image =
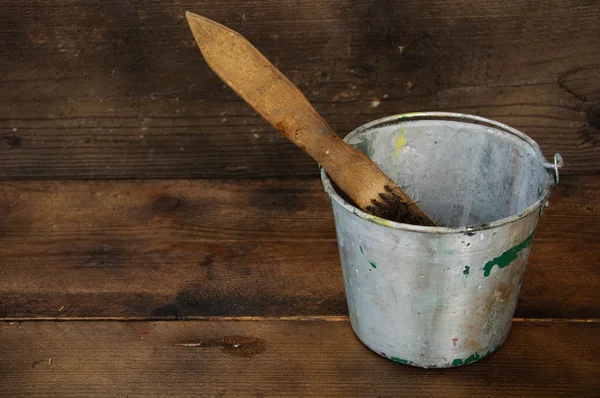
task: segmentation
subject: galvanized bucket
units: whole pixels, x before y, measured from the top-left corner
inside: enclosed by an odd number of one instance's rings
[[[559,154],[549,163],[534,141],[522,133],[501,123],[475,116],[450,113],[431,112],[399,115],[377,120],[360,127],[344,139],[372,159],[432,217],[444,227],[423,227],[393,222],[370,215],[355,207],[337,192],[325,172],[321,173],[323,184],[332,201],[340,255],[352,328],[363,343],[377,353],[396,362],[426,368],[452,367],[468,364],[487,357],[501,346],[508,337],[536,225],[552,188],[558,181],[558,168],[563,164]]]

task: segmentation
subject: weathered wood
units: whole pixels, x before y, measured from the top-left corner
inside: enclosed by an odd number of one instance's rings
[[[191,321],[184,322],[32,322],[0,324],[0,392],[9,397],[32,396],[158,396],[284,395],[307,396],[496,396],[596,396],[600,387],[600,328],[598,323],[516,322],[505,346],[485,360],[459,368],[436,370],[423,370],[392,362],[377,355],[361,344],[353,334],[348,322],[273,321],[225,322]],[[205,347],[181,346],[195,343]]]
[[[595,0],[550,0],[541,5],[523,1],[504,2],[450,0],[368,1],[277,1],[167,2],[134,0],[126,2],[116,0],[79,2],[72,0],[46,2],[28,0],[3,4],[0,14],[0,178],[202,178],[313,177],[318,174],[312,160],[273,131],[204,66],[184,20],[184,10],[198,11],[241,32],[301,88],[335,131],[342,134],[374,118],[407,111],[440,110],[474,113],[503,121],[523,130],[539,142],[548,157],[560,151],[566,160],[565,173],[592,173],[600,170],[600,152],[597,142],[600,125],[600,23],[600,10]]]
[[[319,182],[301,181],[274,181],[229,183],[214,181],[104,181],[0,182],[0,318],[55,318],[94,317],[177,318],[211,316],[275,316],[346,315],[346,306],[330,203]],[[538,227],[516,316],[551,318],[600,318],[597,294],[599,289],[600,211],[597,199],[600,194],[600,175],[562,178]]]
[[[185,13],[195,40],[207,63],[217,75],[255,110],[285,137],[308,154],[324,169],[339,188],[361,209],[374,215],[394,221],[427,226],[438,226],[389,176],[381,170],[377,164],[356,148],[347,144],[331,129],[306,98],[303,93],[249,42],[238,33],[214,21],[190,12]]]

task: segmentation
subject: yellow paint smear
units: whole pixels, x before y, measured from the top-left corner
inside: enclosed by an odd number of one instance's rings
[[[406,134],[406,128],[402,128],[398,137],[396,140],[395,149],[395,153],[396,157],[399,157],[403,147],[406,145],[405,132]]]
[[[376,223],[383,226],[389,227],[393,227],[393,226],[392,222],[386,219],[385,219],[371,215],[371,214],[366,213],[364,217],[364,218],[368,220]]]

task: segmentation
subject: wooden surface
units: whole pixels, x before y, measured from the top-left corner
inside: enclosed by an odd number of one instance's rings
[[[319,181],[293,182],[269,181],[257,182],[155,181],[120,181],[0,182],[0,207],[4,213],[0,219],[0,256],[3,262],[0,273],[0,316],[5,318],[126,317],[158,319],[215,316],[284,316],[345,315],[347,310],[330,203]],[[551,199],[551,205],[539,223],[516,316],[550,318],[600,318],[598,295],[600,288],[599,238],[600,210],[597,200],[600,194],[600,176],[564,177]]]
[[[359,208],[376,216],[393,221],[426,226],[438,226],[434,221],[366,155],[356,148],[344,142],[329,126],[317,112],[301,91],[290,80],[247,40],[237,32],[210,19],[187,11],[186,16],[192,32],[205,61],[216,74],[248,104],[285,137],[305,152],[321,166],[340,190]]]
[[[597,366],[600,353],[600,328],[598,323],[539,322],[516,322],[506,345],[487,359],[462,368],[426,370],[396,364],[377,355],[361,344],[353,334],[348,321],[190,321],[186,322],[43,322],[5,323],[0,326],[0,391],[10,397],[38,395],[69,396],[195,396],[264,395],[327,396],[509,396],[596,396],[600,388],[600,372]],[[203,347],[181,346],[194,343]]]
[[[333,129],[343,135],[364,123],[383,116],[411,111],[438,110],[473,113],[497,119],[529,133],[550,157],[558,151],[567,159],[563,173],[594,173],[600,171],[600,154],[597,143],[600,132],[600,9],[596,0],[548,0],[540,4],[522,0],[512,2],[448,0],[363,1],[269,0],[190,1],[118,0],[3,1],[0,17],[0,177],[36,179],[103,178],[218,178],[317,177],[317,170],[312,160],[274,131],[208,69],[196,47],[183,14],[188,9],[227,24],[244,35],[302,89]]]
[[[250,1],[66,0],[0,0],[0,396],[294,395],[299,396],[510,396],[599,396],[600,359],[600,173],[600,10],[597,0],[564,0],[495,2],[483,0]],[[312,160],[271,128],[211,72],[198,51],[183,15],[186,10],[201,13],[242,33],[305,93],[330,125],[340,136],[373,119],[403,112],[434,110],[473,113],[505,122],[534,137],[549,159],[558,151],[566,158],[560,181],[538,226],[509,341],[488,359],[460,368],[424,371],[388,361],[372,353],[356,339],[349,324],[331,209]]]

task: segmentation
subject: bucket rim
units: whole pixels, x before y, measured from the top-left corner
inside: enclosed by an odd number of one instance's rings
[[[414,112],[394,115],[374,120],[358,127],[352,131],[344,138],[344,142],[376,126],[406,121],[423,120],[433,120],[458,121],[489,126],[497,129],[501,132],[511,134],[515,136],[531,146],[539,158],[542,165],[548,173],[547,182],[538,200],[528,207],[522,212],[484,224],[469,226],[462,226],[458,228],[423,226],[391,221],[368,213],[349,203],[336,192],[326,171],[320,166],[321,179],[326,193],[346,210],[367,221],[395,230],[402,230],[422,233],[443,234],[474,232],[495,228],[515,222],[528,216],[533,213],[546,207],[546,203],[555,184],[549,169],[555,168],[555,163],[548,162],[537,143],[530,137],[516,129],[499,122],[479,116],[452,112]]]

